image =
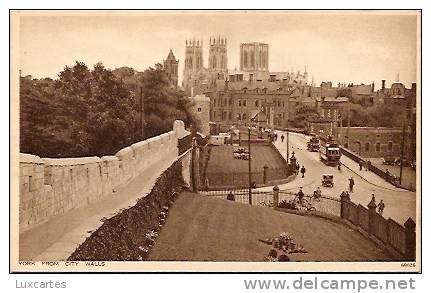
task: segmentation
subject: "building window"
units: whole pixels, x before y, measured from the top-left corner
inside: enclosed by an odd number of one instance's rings
[[[232,116],[230,111],[228,114],[228,120],[231,121],[232,120]]]
[[[242,115],[242,120],[245,121],[247,120],[246,115],[244,112]]]
[[[259,100],[255,100],[255,107],[259,107]]]
[[[237,121],[241,121],[241,114],[237,114]]]
[[[245,108],[246,104],[246,100],[243,100],[243,105]]]
[[[243,106],[242,105],[241,103],[242,103],[240,99],[238,102],[239,107]]]
[[[365,144],[365,152],[369,152],[370,148],[370,143],[368,142],[366,143]]]
[[[390,141],[388,143],[388,151],[391,152],[393,151],[393,143],[394,142]]]
[[[202,110],[201,106],[200,108],[199,106],[197,109],[197,112],[201,112]]]
[[[380,152],[381,148],[381,144],[380,143],[376,143],[376,152]]]

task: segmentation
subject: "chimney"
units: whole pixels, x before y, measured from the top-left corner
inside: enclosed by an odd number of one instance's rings
[[[382,80],[382,90],[386,89],[385,88],[385,80]]]
[[[374,92],[374,86],[375,88],[374,82],[372,82],[371,87],[371,92]]]

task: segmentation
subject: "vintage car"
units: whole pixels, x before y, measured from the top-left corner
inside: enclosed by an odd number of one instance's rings
[[[334,185],[333,175],[331,174],[323,174],[322,177],[322,186],[325,187],[331,187],[331,189]]]

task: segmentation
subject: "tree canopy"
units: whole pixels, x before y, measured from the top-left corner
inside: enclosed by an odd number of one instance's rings
[[[194,124],[195,120],[190,110],[189,100],[180,91],[170,87],[168,79],[160,64],[141,72],[125,67],[112,71],[104,67],[102,63],[98,63],[90,70],[85,63],[77,61],[73,67],[66,66],[58,75],[58,79],[34,79],[30,76],[20,78],[20,151],[46,157],[71,157],[112,155],[120,149],[133,143],[171,130],[174,119],[181,119],[188,125]],[[144,106],[144,129],[141,133],[140,114],[140,102],[141,96]]]

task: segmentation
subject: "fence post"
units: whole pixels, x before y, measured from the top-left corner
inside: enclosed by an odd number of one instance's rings
[[[374,223],[374,218],[376,214],[376,208],[377,206],[375,202],[375,197],[373,193],[372,198],[367,206],[369,215],[368,213],[369,218],[368,225],[368,232],[372,234],[372,226]]]
[[[406,259],[411,261],[415,261],[416,257],[416,238],[415,227],[416,225],[414,221],[409,217],[407,221],[404,223],[405,231],[405,255]]]
[[[343,218],[347,218],[346,213],[345,213],[347,209],[347,205],[350,200],[349,194],[343,191],[340,196],[341,198],[340,212],[340,216],[343,220]]]
[[[263,183],[265,184],[267,183],[267,179],[268,175],[267,177],[268,166],[265,165],[263,168]]]
[[[279,188],[276,184],[273,189],[273,205],[274,209],[278,207],[279,199]]]

